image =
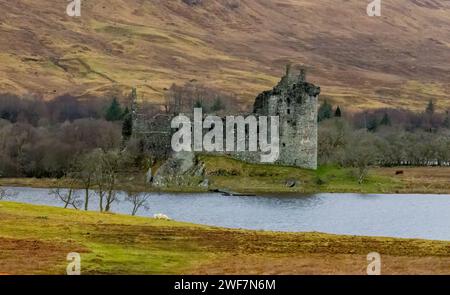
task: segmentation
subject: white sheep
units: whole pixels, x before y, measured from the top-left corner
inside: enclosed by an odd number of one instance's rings
[[[167,215],[159,213],[160,214],[156,214],[153,216],[155,219],[162,220],[171,220]]]

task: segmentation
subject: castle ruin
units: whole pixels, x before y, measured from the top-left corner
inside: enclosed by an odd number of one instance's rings
[[[258,115],[275,116],[279,116],[280,120],[280,155],[277,164],[313,169],[317,169],[317,144],[318,122],[317,118],[318,114],[318,97],[320,93],[320,88],[306,81],[306,77],[305,70],[301,69],[298,76],[291,75],[290,66],[287,66],[286,73],[279,83],[271,91],[265,91],[256,97],[253,112]]]
[[[275,164],[312,169],[317,169],[318,98],[321,88],[306,81],[305,70],[301,69],[299,75],[293,75],[287,65],[286,73],[278,84],[271,90],[265,91],[257,96],[254,103],[252,115],[259,116],[279,116],[279,148],[280,154]],[[150,118],[140,111],[134,94],[134,100],[132,104],[133,120],[133,135],[141,139],[146,150],[151,151],[157,147],[166,146],[169,150],[171,146],[171,135],[175,131],[170,128],[170,121],[176,113],[170,114],[162,113]],[[245,152],[222,152],[235,158],[252,163],[260,163],[260,152],[243,151]]]

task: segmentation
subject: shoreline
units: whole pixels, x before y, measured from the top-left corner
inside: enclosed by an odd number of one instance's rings
[[[237,192],[226,190],[222,191],[217,189],[211,190],[196,190],[189,187],[185,188],[181,187],[178,189],[173,189],[169,188],[164,190],[150,189],[138,192],[144,192],[160,194],[171,194],[175,195],[194,194],[204,195],[211,194],[220,194],[226,196],[247,197],[302,197],[320,194],[339,195],[343,194],[360,195],[390,195],[395,196],[418,195],[424,195],[450,196],[450,192],[423,192],[407,191],[385,192],[387,191],[379,192],[364,192],[356,191],[352,192],[330,191],[294,191],[290,192],[282,191],[275,191],[253,192],[248,193],[242,192]],[[42,185],[36,185],[18,182],[17,181],[9,182],[7,178],[6,180],[0,180],[0,186],[8,188],[19,188],[42,189],[47,189],[60,188],[65,189],[65,187],[54,185],[48,185],[50,186],[43,185],[49,182],[43,182]],[[83,187],[74,187],[78,190],[83,190]],[[119,187],[116,191],[124,191],[124,189]],[[93,187],[90,191],[96,191]],[[272,195],[277,194],[276,196]]]
[[[281,195],[331,193],[391,194],[450,194],[450,167],[372,167],[363,183],[359,184],[354,174],[354,169],[331,166],[322,166],[315,170],[302,169],[297,167],[283,166],[264,164],[251,164],[224,156],[198,155],[198,165],[204,167],[204,176],[182,175],[182,181],[170,182],[167,186],[158,187],[146,183],[146,177],[144,173],[130,172],[119,174],[116,185],[115,190],[131,190],[145,192],[178,193],[203,193],[213,191],[221,191],[225,193],[247,195],[265,195],[276,194]],[[56,188],[70,185],[79,188],[83,186],[73,181],[65,182],[57,179],[47,178],[0,178],[0,186],[8,186],[46,188]],[[207,186],[200,185],[207,179]]]
[[[380,182],[360,185],[354,184],[344,184],[338,183],[321,186],[311,185],[289,188],[280,183],[271,186],[250,188],[243,185],[241,180],[237,177],[227,176],[211,177],[214,184],[207,188],[204,188],[197,185],[182,186],[155,187],[144,184],[140,181],[133,181],[129,182],[123,181],[117,185],[117,190],[126,190],[132,188],[135,190],[143,192],[180,194],[187,193],[220,193],[234,195],[253,196],[257,195],[264,196],[275,194],[282,196],[308,195],[323,193],[381,194],[392,194],[396,195],[407,194],[423,194],[450,195],[450,168],[433,168],[440,170],[448,170],[448,180],[435,181],[431,175],[423,175],[427,179],[432,179],[431,183],[413,178],[405,180],[398,179],[390,179],[382,172],[381,176],[388,179]],[[0,178],[0,186],[11,187],[52,188],[64,187],[64,182],[61,182],[56,179],[46,178],[39,179],[35,178]],[[84,188],[80,185],[75,187],[82,190]],[[381,172],[375,169],[374,174]],[[408,168],[411,169],[423,169],[421,168]],[[265,180],[257,180],[262,183]]]

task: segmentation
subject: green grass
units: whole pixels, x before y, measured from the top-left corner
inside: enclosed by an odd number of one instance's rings
[[[0,274],[64,274],[67,266],[66,255],[71,252],[78,252],[81,256],[81,270],[83,274],[185,274],[196,273],[199,268],[207,271],[210,266],[213,272],[239,272],[243,270],[262,272],[260,268],[269,258],[275,268],[282,266],[283,271],[290,273],[299,272],[297,267],[289,261],[313,258],[315,262],[321,264],[313,266],[318,272],[329,267],[329,262],[337,257],[353,260],[356,265],[353,271],[361,271],[359,264],[365,266],[365,255],[370,252],[377,251],[388,257],[399,257],[401,266],[408,265],[411,260],[407,257],[424,257],[423,271],[433,270],[433,263],[444,263],[450,256],[449,242],[411,239],[398,239],[378,237],[364,237],[346,236],[317,233],[282,233],[262,231],[233,230],[171,221],[164,221],[148,218],[65,209],[8,202],[0,202]],[[252,264],[241,265],[242,259],[250,259]]]
[[[201,251],[194,249],[190,250],[187,246],[180,248],[177,243],[166,243],[173,237],[155,237],[153,232],[156,228],[177,231],[188,228],[200,228],[200,226],[172,221],[164,221],[147,218],[133,217],[124,215],[104,214],[71,210],[41,206],[32,206],[18,203],[2,202],[0,206],[0,214],[3,218],[0,230],[0,238],[7,238],[33,241],[38,240],[46,242],[60,244],[66,251],[59,256],[55,264],[50,265],[43,270],[38,268],[37,272],[44,271],[48,273],[63,273],[66,265],[65,256],[70,252],[81,252],[83,273],[148,273],[178,273],[190,266],[193,261],[202,261],[204,255]]]
[[[199,160],[205,163],[207,177],[211,179],[214,186],[218,188],[224,188],[239,192],[266,193],[293,193],[338,192],[353,192],[370,193],[393,192],[401,186],[401,182],[395,180],[390,177],[381,175],[374,173],[370,173],[366,180],[361,184],[359,184],[352,169],[329,166],[321,166],[317,171],[292,167],[262,164],[251,164],[223,156],[200,155]],[[285,182],[289,179],[293,179],[297,180],[299,184],[292,188],[287,187]]]
[[[372,193],[392,193],[402,187],[402,185],[400,181],[387,176],[381,175],[370,171],[367,179],[361,184],[358,183],[355,173],[352,169],[335,167],[333,166],[322,166],[315,172],[315,181],[320,191],[325,192],[349,192]]]

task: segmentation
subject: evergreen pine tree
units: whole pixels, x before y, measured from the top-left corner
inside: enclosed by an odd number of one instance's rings
[[[367,130],[371,132],[375,132],[378,128],[379,122],[376,116],[373,115],[368,118],[366,126],[367,126]]]
[[[124,112],[123,114],[122,131],[122,135],[125,140],[128,140],[131,136],[133,127],[132,114],[127,107]]]
[[[329,101],[325,100],[321,106],[319,107],[318,114],[318,120],[319,122],[332,117],[333,110],[332,109],[332,105],[327,102]]]
[[[426,113],[430,115],[434,114],[435,108],[434,104],[432,100],[430,100],[426,108]]]
[[[197,99],[194,103],[194,108],[203,108],[203,104],[201,100]]]
[[[341,117],[342,115],[342,114],[341,110],[339,106],[337,106],[334,116],[337,117]]]
[[[224,105],[222,102],[221,98],[220,97],[216,97],[216,98],[212,106],[211,105],[211,110],[214,111],[218,111],[224,109],[225,106]]]
[[[388,114],[386,113],[385,113],[381,121],[380,120],[380,125],[391,126],[391,121]]]
[[[108,121],[117,121],[122,119],[123,117],[123,113],[120,105],[116,98],[113,98],[113,99],[109,107],[107,108],[105,118]]]

